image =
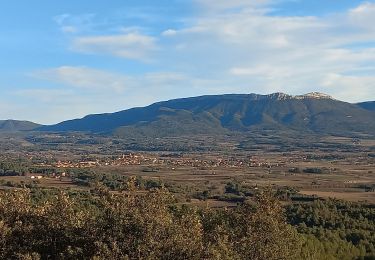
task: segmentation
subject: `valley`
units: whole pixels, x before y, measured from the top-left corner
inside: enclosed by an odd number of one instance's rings
[[[1,160],[16,161],[23,165],[23,172],[0,177],[1,188],[7,189],[33,183],[39,187],[48,188],[91,189],[94,182],[105,176],[119,182],[114,190],[118,190],[128,177],[136,177],[161,183],[174,192],[181,202],[193,202],[200,199],[215,204],[221,201],[232,203],[245,200],[253,195],[259,187],[271,186],[283,192],[285,201],[312,200],[319,198],[332,198],[375,203],[375,140],[368,138],[354,138],[331,136],[314,136],[302,135],[293,137],[285,135],[268,135],[263,132],[250,135],[222,136],[214,138],[207,136],[192,136],[184,138],[161,138],[142,143],[132,139],[115,139],[98,135],[87,135],[80,133],[56,134],[2,135],[0,142],[6,142],[8,146],[1,146]],[[228,182],[244,188],[233,193],[225,192]],[[76,172],[80,171],[90,176],[91,183],[79,181]],[[30,179],[36,175],[43,177],[39,180]],[[189,146],[185,145],[186,140],[189,140]]]

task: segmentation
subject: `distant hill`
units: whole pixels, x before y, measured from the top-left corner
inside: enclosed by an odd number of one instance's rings
[[[336,100],[324,94],[318,93],[310,93],[305,95],[293,96],[282,93],[275,93],[270,95],[244,94],[215,95],[178,99],[155,103],[149,106],[140,108],[134,108],[114,113],[90,115],[83,118],[63,122],[56,125],[42,127],[37,130],[46,131],[84,131],[96,133],[111,133],[121,136],[148,136],[155,137],[203,134],[224,134],[232,131],[247,132],[254,130],[266,130],[300,131],[308,133],[337,134],[353,134],[360,133],[375,134],[375,112],[367,110],[357,105]]]
[[[358,103],[357,105],[367,110],[374,111],[375,111],[375,101],[368,101],[370,102],[366,102]]]
[[[7,120],[0,120],[0,132],[7,132],[24,131],[28,131],[33,130],[39,127],[41,127],[41,125],[31,122],[27,121]]]

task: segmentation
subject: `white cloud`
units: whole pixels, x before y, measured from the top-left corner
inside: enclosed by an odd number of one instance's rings
[[[352,24],[366,28],[370,30],[375,30],[373,25],[375,21],[375,3],[366,2],[349,11],[349,15],[348,16],[349,20]]]
[[[165,87],[174,87],[184,81],[189,81],[192,79],[182,73],[166,72],[161,72],[147,73],[136,76],[127,75],[115,73],[111,73],[107,71],[85,67],[63,66],[61,67],[41,70],[33,72],[29,75],[37,79],[62,84],[65,88],[64,93],[78,89],[91,92],[97,92],[121,94],[125,94],[129,92],[134,92],[134,90],[144,90],[155,89]],[[49,96],[44,101],[52,99],[56,96],[60,96],[62,90],[53,91],[48,89]],[[17,93],[26,93],[28,94],[35,93],[31,96],[39,96],[39,91],[40,92],[46,91],[43,89],[37,89],[32,91],[26,90]],[[41,96],[45,97],[45,95],[40,95]]]
[[[177,34],[177,31],[172,29],[168,29],[162,32],[162,36],[173,36]]]
[[[146,61],[150,59],[149,55],[157,49],[156,44],[156,39],[150,36],[144,35],[135,32],[126,34],[105,36],[98,36],[78,37],[73,41],[72,48],[77,51],[92,54],[107,54],[124,58]]]
[[[230,73],[237,76],[260,76],[271,79],[276,78],[284,77],[288,77],[292,75],[293,73],[293,69],[289,67],[285,66],[284,67],[265,65],[260,65],[256,67],[247,68],[247,67],[242,68],[240,67],[230,69]]]
[[[353,9],[340,13],[335,13],[324,16],[275,16],[264,10],[272,6],[270,1],[225,1],[197,0],[203,9],[213,11],[208,13],[204,13],[188,21],[187,26],[179,30],[165,31],[162,35],[174,36],[166,39],[166,51],[160,56],[164,63],[174,67],[189,71],[191,75],[196,75],[201,79],[214,79],[219,81],[216,91],[221,92],[225,90],[232,92],[280,91],[298,94],[314,91],[328,92],[334,96],[337,90],[337,96],[349,101],[356,101],[360,98],[370,95],[370,99],[374,99],[375,83],[371,82],[366,74],[374,73],[375,61],[375,48],[370,44],[375,42],[375,31],[372,25],[375,24],[375,4],[369,3],[364,3]],[[342,81],[335,81],[337,88],[323,83],[328,74],[340,75],[349,81],[344,85]],[[339,92],[340,88],[347,89],[360,89],[365,94],[351,95],[345,95]],[[364,83],[363,89],[357,86]]]
[[[58,15],[53,18],[55,22],[59,25],[63,25],[64,22],[71,17],[71,15],[66,13],[64,14]]]
[[[224,10],[236,8],[247,8],[251,7],[251,8],[263,6],[270,3],[272,1],[270,0],[195,0],[195,2],[196,2],[205,8],[209,10]]]
[[[53,82],[61,83],[65,85],[70,86],[91,90],[91,91],[100,90],[120,92],[124,91],[126,88],[127,82],[129,78],[117,74],[95,69],[84,67],[63,66],[61,67],[36,71],[31,74],[32,76],[36,78]]]
[[[67,33],[76,33],[84,31],[89,31],[91,28],[93,24],[93,19],[95,18],[96,14],[91,14],[74,15],[66,13],[63,14],[59,15],[58,15],[53,18],[53,19],[57,24],[60,28],[62,32]]]
[[[62,26],[61,29],[64,33],[74,33],[78,32],[78,28],[73,26]]]
[[[146,32],[151,32],[145,27],[120,25],[117,30],[118,34],[75,37],[71,45],[73,50],[89,54],[110,55],[127,59],[151,61],[162,71],[178,71],[198,80],[188,80],[183,86],[189,88],[188,84],[194,84],[199,80],[202,90],[196,93],[226,91],[233,92],[278,91],[302,93],[317,90],[330,92],[327,85],[322,84],[322,80],[327,74],[354,75],[359,79],[374,71],[368,68],[375,67],[375,48],[369,45],[375,41],[375,3],[365,2],[345,12],[329,14],[324,16],[278,16],[271,13],[274,4],[285,0],[193,0],[202,12],[198,12],[195,17],[187,17],[185,26],[178,25],[181,29],[170,29],[160,32],[153,32],[160,38],[149,36]],[[88,71],[78,71],[74,81],[65,84],[78,84],[92,85],[108,81],[117,82],[121,89],[124,85],[129,91],[129,82],[143,82],[138,78],[134,77],[118,79],[118,75],[102,75],[99,80],[81,79],[78,74],[86,75]],[[70,26],[73,20],[93,22],[93,15],[83,16],[79,19],[68,14],[54,18],[59,25]],[[71,72],[66,67],[65,71],[59,70],[59,74]],[[212,88],[212,82],[216,82],[217,88]],[[75,29],[67,27],[67,31]]]
[[[138,34],[143,30],[145,29],[139,26],[130,26],[128,27],[120,27],[119,30],[122,34],[128,34],[133,33]]]
[[[337,98],[343,100],[350,100],[354,102],[358,102],[362,101],[371,100],[375,97],[375,76],[351,76],[332,73],[326,75],[322,79],[321,86],[326,87],[329,93],[334,93]]]

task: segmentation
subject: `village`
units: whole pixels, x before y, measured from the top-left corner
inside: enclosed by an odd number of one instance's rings
[[[287,160],[280,159],[271,161],[264,158],[253,156],[246,157],[242,156],[238,158],[232,157],[205,155],[200,156],[187,154],[177,154],[170,155],[160,154],[134,153],[126,153],[118,157],[113,158],[114,156],[110,157],[93,159],[91,158],[85,159],[69,160],[63,161],[59,160],[50,164],[46,163],[40,163],[33,165],[36,167],[42,167],[67,168],[87,168],[113,166],[135,166],[139,165],[152,166],[189,167],[216,168],[240,168],[263,167],[269,168],[274,167],[285,166],[286,164],[295,161],[292,157]],[[308,158],[304,157],[302,158],[305,160]]]

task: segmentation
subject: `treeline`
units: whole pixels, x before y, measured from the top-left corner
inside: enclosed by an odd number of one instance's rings
[[[246,184],[239,182],[235,180],[230,180],[232,181],[227,182],[224,188],[224,193],[219,193],[214,190],[218,187],[212,186],[202,191],[197,192],[193,194],[193,198],[197,199],[202,200],[212,199],[222,201],[242,203],[250,199],[258,194],[263,188],[258,186],[257,184]],[[297,193],[299,192],[296,188],[285,186],[284,187],[280,186],[273,186],[274,196],[283,201],[311,201],[317,199],[317,198],[313,196],[304,195]]]
[[[288,170],[291,173],[302,173],[319,174],[327,174],[333,172],[331,171],[336,171],[336,169],[330,169],[325,167],[321,168],[317,167],[310,167],[302,169],[298,168],[300,167],[295,167]]]
[[[159,180],[149,179],[145,179],[139,176],[134,178],[123,175],[110,173],[96,172],[90,169],[68,169],[67,172],[72,179],[72,182],[78,185],[83,186],[94,187],[100,184],[112,191],[119,191],[126,190],[130,179],[134,183],[135,187],[139,190],[148,190],[156,188],[161,188],[165,185]]]
[[[375,259],[375,205],[334,200],[321,201],[317,200],[311,203],[290,205],[287,209],[287,216],[289,223],[296,227],[299,233],[303,234],[307,242],[308,251],[314,254],[316,259]]]
[[[0,162],[0,176],[21,176],[28,172],[28,168],[22,162],[2,161],[4,162]]]
[[[47,175],[52,175],[52,174],[57,172],[61,172],[62,170],[54,168],[55,167],[36,167],[32,166],[27,162],[21,160],[17,160],[11,161],[12,160],[9,160],[5,161],[1,161],[0,164],[0,176],[23,176],[27,173],[31,173]]]
[[[233,210],[200,210],[186,206],[176,206],[173,196],[164,190],[155,190],[144,193],[133,192],[130,184],[129,191],[118,194],[109,193],[104,187],[98,187],[93,196],[69,196],[61,191],[54,195],[38,193],[36,197],[27,190],[0,192],[0,259],[7,259],[299,259],[301,252],[301,240],[295,229],[286,223],[282,207],[276,199],[266,194],[259,195],[253,204],[244,204]]]

